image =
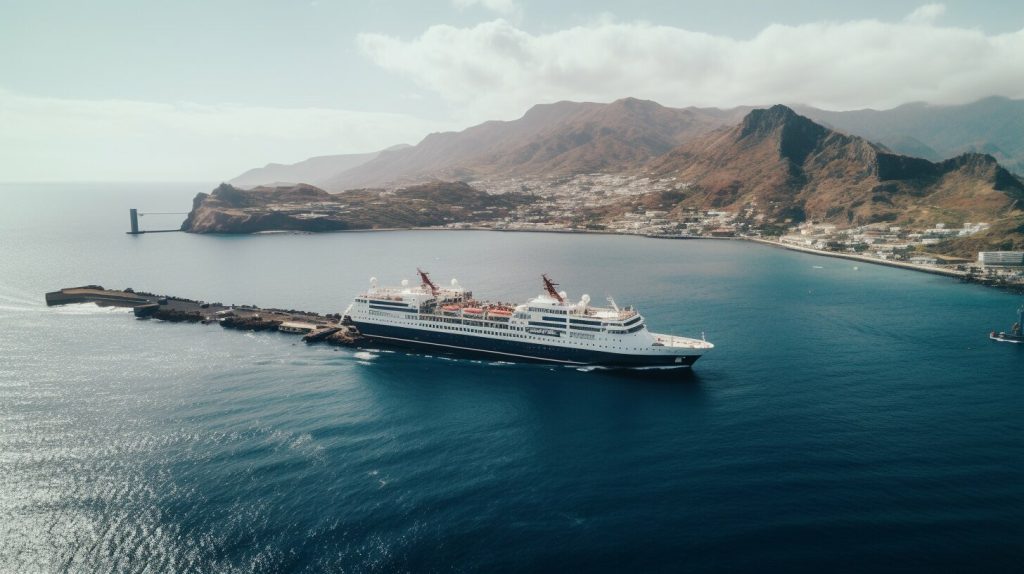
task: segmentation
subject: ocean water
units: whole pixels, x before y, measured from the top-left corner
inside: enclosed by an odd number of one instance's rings
[[[496,571],[709,572],[1021,572],[1024,564],[1024,347],[988,342],[986,333],[1012,324],[1021,297],[936,276],[803,254],[735,241],[670,241],[629,237],[473,232],[406,232],[222,237],[169,234],[126,237],[128,207],[154,212],[187,211],[193,195],[213,184],[83,185],[0,186],[0,572],[443,572]],[[443,282],[454,276],[483,297],[517,300],[540,292],[539,274],[546,271],[570,293],[639,306],[653,330],[708,338],[718,346],[687,374],[653,378],[570,368],[460,360],[375,349],[354,350],[304,345],[292,336],[135,320],[128,311],[90,306],[44,307],[43,292],[90,282],[225,302],[340,312],[373,275],[388,283],[412,277],[418,265]],[[176,227],[183,216],[143,216],[143,228]]]

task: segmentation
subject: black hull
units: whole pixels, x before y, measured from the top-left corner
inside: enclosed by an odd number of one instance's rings
[[[355,322],[362,336],[382,344],[428,350],[432,352],[453,355],[481,357],[497,360],[520,362],[535,362],[582,366],[595,366],[617,368],[688,368],[699,358],[700,354],[684,355],[639,355],[612,353],[534,343],[479,337],[454,333],[448,333],[360,322]]]

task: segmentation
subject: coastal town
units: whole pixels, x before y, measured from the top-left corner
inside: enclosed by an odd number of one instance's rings
[[[1024,251],[949,249],[945,242],[987,233],[995,222],[979,221],[951,223],[940,222],[921,228],[886,221],[844,227],[831,222],[769,216],[774,206],[750,202],[728,208],[704,209],[680,200],[693,195],[692,183],[676,179],[631,175],[597,173],[545,178],[519,178],[431,183],[417,186],[352,190],[334,195],[307,185],[263,187],[244,191],[223,183],[210,195],[201,197],[181,229],[194,232],[237,233],[272,231],[344,231],[400,229],[445,229],[636,235],[664,239],[713,238],[751,240],[789,249],[946,275],[973,282],[1016,289],[1024,289]]]
[[[689,186],[676,180],[606,174],[587,174],[562,178],[527,180],[473,181],[472,185],[491,193],[528,192],[537,196],[537,201],[520,207],[506,217],[494,221],[454,222],[442,226],[451,229],[489,229],[511,231],[590,232],[638,235],[650,237],[676,239],[699,238],[729,238],[754,240],[796,250],[890,265],[953,276],[980,283],[1024,288],[1024,251],[980,251],[974,259],[961,258],[929,252],[929,248],[951,238],[970,236],[990,228],[989,222],[968,222],[958,226],[942,223],[923,229],[880,223],[843,228],[831,223],[800,222],[787,226],[764,225],[764,218],[755,205],[747,205],[739,212],[715,210],[677,210],[637,209],[600,223],[588,222],[581,213],[622,204],[623,200],[659,191],[684,190]]]

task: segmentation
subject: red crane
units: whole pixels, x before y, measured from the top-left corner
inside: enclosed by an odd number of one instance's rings
[[[553,282],[548,278],[546,274],[542,274],[542,278],[544,283],[544,286],[548,294],[562,304],[566,303],[561,295],[556,288],[558,284]]]
[[[421,278],[422,286],[429,287],[433,295],[437,295],[439,290],[438,288],[431,280],[428,273],[417,268],[417,272]]]

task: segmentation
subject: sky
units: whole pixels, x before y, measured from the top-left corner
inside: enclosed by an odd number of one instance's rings
[[[292,163],[312,156],[375,151],[400,143],[415,144],[430,132],[462,129],[485,120],[515,120],[534,104],[565,100],[609,102],[630,95],[674,107],[805,104],[831,109],[889,108],[913,101],[957,105],[993,95],[1024,99],[1024,2],[999,0],[929,2],[893,0],[740,2],[566,0],[561,2],[522,0],[345,1],[227,0],[0,0],[0,181],[222,181],[269,162]]]

